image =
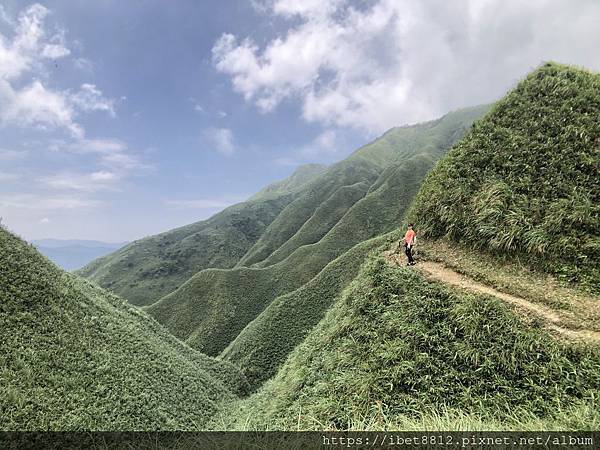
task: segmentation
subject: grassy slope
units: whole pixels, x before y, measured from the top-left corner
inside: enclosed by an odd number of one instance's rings
[[[237,267],[250,266],[265,259],[296,234],[313,215],[317,214],[319,220],[312,221],[313,226],[310,227],[312,242],[316,242],[335,222],[328,219],[326,215],[334,215],[340,218],[351,205],[346,199],[339,207],[334,203],[340,201],[339,197],[345,193],[338,192],[342,187],[357,185],[355,189],[362,190],[364,196],[369,185],[377,179],[379,173],[378,166],[367,160],[360,161],[343,161],[334,165],[307,186],[300,196],[286,207],[278,217],[274,220],[256,243],[238,263]],[[319,231],[313,230],[315,225]],[[358,198],[355,194],[351,198]],[[360,186],[356,183],[365,183]]]
[[[387,179],[385,172],[394,170],[407,159],[420,155],[436,160],[470,127],[471,123],[487,110],[489,106],[480,106],[452,112],[437,120],[415,125],[393,128],[376,140],[360,148],[344,161],[337,165],[344,166],[361,162],[366,162],[375,169],[378,176],[368,190],[373,191]],[[337,178],[338,174],[331,170],[314,182],[312,192],[288,206],[284,212],[270,225],[268,230],[240,262],[238,266],[256,264],[262,268],[282,260],[300,246],[317,242],[321,239],[336,221],[318,214],[323,195],[324,181]]]
[[[525,324],[497,299],[462,294],[425,280],[416,272],[403,268],[390,267],[379,257],[373,256],[356,279],[302,344],[296,348],[278,374],[257,393],[214,421],[214,427],[294,429],[352,428],[356,429],[435,428],[460,427],[471,428],[595,429],[600,423],[600,413],[595,398],[600,387],[600,350],[596,348],[560,342],[542,330]]]
[[[251,200],[255,200],[269,198],[280,195],[299,191],[316,178],[322,174],[327,170],[327,166],[319,164],[305,164],[298,167],[291,176],[283,180],[272,183],[248,199]]]
[[[386,135],[386,146],[376,140],[373,149],[366,147],[347,160],[334,166],[310,185],[299,199],[289,205],[269,228],[276,229],[273,233],[266,232],[263,236],[275,236],[272,241],[279,242],[284,234],[291,236],[294,229],[302,230],[303,220],[318,214],[320,224],[333,222],[327,217],[342,217],[330,230],[324,230],[327,234],[317,242],[295,248],[287,258],[267,267],[238,268],[231,270],[207,270],[199,273],[173,293],[147,308],[149,312],[175,334],[193,346],[211,355],[217,355],[254,319],[275,299],[301,287],[319,273],[325,266],[357,243],[394,228],[402,216],[426,171],[432,163],[486,108],[479,107],[450,114],[441,120],[416,126],[422,131],[421,144],[416,137],[413,127],[398,128]],[[334,297],[335,290],[329,290],[323,283],[315,282],[310,287],[292,295],[299,308],[306,303],[313,304],[322,295],[320,304],[297,323],[305,323],[307,328],[298,328],[297,333],[289,333],[284,341],[271,340],[267,335],[270,331],[265,328],[265,338],[258,343],[261,347],[274,343],[273,353],[278,355],[266,368],[262,362],[252,363],[247,372],[255,375],[255,382],[261,381],[279,365],[287,353],[318,320]],[[395,157],[419,154],[420,148],[427,148],[425,155],[389,163],[388,169],[379,169],[380,177],[372,178],[369,174],[378,167],[369,161],[393,143],[404,142],[403,135],[409,136],[407,147],[395,148]],[[368,194],[353,204],[340,200],[340,194],[347,198],[353,189],[361,189],[366,175],[372,179]],[[236,344],[236,351],[230,355],[232,359],[250,361],[255,356],[245,356],[246,351],[251,349],[245,337]],[[334,275],[341,280],[339,286],[345,285],[354,272],[352,267],[348,267],[348,272],[337,275],[323,274],[322,280]],[[259,320],[272,324],[273,332],[281,324],[266,319],[277,312],[271,310]],[[313,223],[303,236],[316,236],[313,232],[320,228]],[[333,192],[334,201],[323,201],[323,193]],[[345,214],[340,214],[339,207],[345,204],[349,205]],[[297,245],[305,240],[299,238],[294,241]],[[263,370],[265,375],[256,375]]]
[[[212,359],[182,344],[154,320],[117,297],[86,281],[62,271],[48,261],[32,247],[0,228],[0,329],[2,333],[2,351],[0,355],[0,429],[5,430],[123,430],[196,429],[215,413],[220,402],[233,400],[237,392],[243,392],[245,384],[236,369],[230,364]]]
[[[396,227],[418,189],[422,178],[433,163],[428,157],[416,157],[396,166],[382,175],[383,181],[377,183],[377,188],[356,204],[340,222],[318,243],[300,248],[289,259],[300,260],[309,267],[319,267],[327,261],[332,261],[315,278],[295,291],[277,298],[231,343],[222,356],[241,367],[252,386],[256,387],[275,374],[289,352],[300,343],[307,333],[323,316],[341,290],[354,278],[367,253],[377,240],[367,241],[372,237]],[[357,242],[362,243],[352,247]]]
[[[446,236],[494,253],[523,259],[567,280],[583,282],[596,291],[600,291],[600,186],[598,182],[598,166],[600,157],[600,74],[548,62],[532,73],[494,107],[490,114],[473,129],[428,176],[411,215],[423,235],[435,237]]]
[[[230,207],[207,220],[199,222],[134,242],[116,252],[94,261],[78,271],[79,275],[86,277],[124,297],[132,303],[138,305],[150,304],[176,289],[194,274],[205,268],[228,268],[234,266],[257,240],[267,227],[290,201],[295,198],[296,192],[322,172],[322,166],[308,165],[299,167],[288,179],[270,185],[248,201]]]
[[[304,264],[303,255],[293,256],[269,268],[243,267],[228,270],[218,269],[207,269],[196,274],[175,291],[153,304],[147,307],[147,311],[172,331],[178,337],[186,340],[191,345],[210,355],[217,355],[233,340],[246,324],[256,317],[274,298],[296,289],[311,279],[328,263],[330,259],[313,259],[312,264]],[[362,162],[333,169],[338,173],[345,168],[345,173],[332,181],[328,180],[327,184],[332,196],[340,202],[340,194],[356,198],[355,190],[364,191],[364,187],[358,182],[370,173],[368,164]],[[332,208],[336,209],[336,204],[332,202],[324,202]],[[333,186],[337,179],[339,186]]]

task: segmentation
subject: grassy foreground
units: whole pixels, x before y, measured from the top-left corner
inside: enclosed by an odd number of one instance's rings
[[[0,329],[2,333],[2,351],[0,355],[0,430],[120,430],[201,429],[223,402],[230,402],[246,390],[245,381],[233,365],[212,359],[182,344],[153,319],[121,299],[86,281],[60,270],[43,257],[31,246],[0,228]]]
[[[373,256],[356,279],[302,344],[296,348],[277,375],[256,394],[214,420],[211,426],[259,429],[456,429],[593,429],[600,424],[597,393],[600,388],[600,348],[559,341],[533,324],[525,323],[504,304],[494,298],[464,294],[426,280],[410,269],[390,267],[381,257]]]

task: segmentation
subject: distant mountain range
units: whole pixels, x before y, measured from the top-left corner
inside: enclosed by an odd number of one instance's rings
[[[40,239],[31,242],[40,252],[60,267],[69,271],[78,269],[84,266],[93,260],[115,251],[127,244],[127,242],[115,243],[110,243],[92,240],[72,240],[50,239]]]

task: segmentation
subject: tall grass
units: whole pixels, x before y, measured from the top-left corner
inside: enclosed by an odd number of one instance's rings
[[[466,294],[426,280],[412,270],[392,267],[375,256],[361,269],[361,273],[302,344],[295,349],[276,376],[254,395],[226,413],[234,421],[226,426],[279,429],[418,429],[424,427],[458,429],[550,429],[554,428],[587,429],[600,421],[596,395],[600,387],[600,348],[559,341],[534,324],[524,323],[503,303],[493,298]]]
[[[428,176],[414,206],[411,217],[418,225],[423,235],[435,237],[448,236],[478,248],[505,255],[519,256],[566,280],[583,282],[596,291],[600,288],[600,185],[598,181],[600,156],[600,75],[575,68],[548,63],[529,75],[482,119],[475,123],[471,132],[453,148]]]
[[[245,392],[245,382],[237,369],[227,362],[214,360],[182,344],[154,320],[121,299],[86,281],[60,270],[44,258],[32,247],[5,231],[0,229],[0,328],[1,332],[0,373],[0,430],[36,430],[41,431],[194,429],[203,425],[220,407],[220,402],[232,402],[237,395]]]

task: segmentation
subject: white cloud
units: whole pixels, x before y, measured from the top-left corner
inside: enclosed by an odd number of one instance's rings
[[[117,190],[117,183],[120,179],[119,174],[107,171],[99,171],[95,172],[82,174],[64,173],[43,177],[40,181],[48,188],[56,190],[91,192],[103,191],[108,190],[112,191]]]
[[[105,98],[100,90],[93,84],[82,84],[80,91],[70,96],[70,101],[82,111],[88,112],[91,111],[104,111],[113,117],[116,116],[114,108],[115,100]]]
[[[203,135],[206,140],[220,153],[226,155],[230,155],[234,153],[235,147],[233,134],[231,130],[226,128],[209,128],[204,130]]]
[[[12,17],[8,14],[3,5],[0,4],[0,21],[2,21],[8,24],[13,25],[14,25],[14,21]]]
[[[336,157],[336,153],[342,148],[348,148],[343,139],[339,136],[337,131],[332,129],[326,129],[319,134],[311,141],[307,144],[295,149],[286,152],[289,156],[276,158],[273,162],[277,165],[286,166],[296,166],[304,163],[317,161],[325,162],[329,162],[332,158]]]
[[[94,65],[92,61],[86,58],[82,57],[78,57],[73,60],[73,63],[76,68],[84,72],[93,73],[94,71]]]
[[[304,120],[332,126],[351,126],[375,134],[396,125],[430,119],[458,107],[487,102],[497,99],[518,79],[545,60],[582,65],[596,70],[600,69],[600,54],[597,49],[600,38],[600,1],[582,0],[574,7],[571,1],[535,0],[527,2],[515,0],[460,0],[453,2],[438,0],[378,0],[361,4],[340,0],[272,0],[259,5],[266,13],[288,20],[288,30],[260,46],[250,38],[238,38],[230,34],[223,34],[213,47],[213,58],[216,69],[230,76],[234,89],[264,112],[272,111],[285,99],[299,100]]]
[[[97,154],[99,158],[98,161],[100,165],[110,168],[115,171],[123,173],[135,170],[147,170],[152,169],[152,166],[142,161],[139,156],[128,152],[128,147],[126,143],[118,139],[108,138],[99,138],[95,139],[77,139],[67,142],[61,140],[55,141],[50,145],[50,149],[57,152],[63,151],[81,154]]]
[[[318,135],[308,144],[299,149],[298,153],[301,158],[315,159],[314,156],[331,154],[336,153],[340,148],[338,135],[336,131],[331,129],[326,129]]]
[[[45,76],[44,65],[45,60],[55,60],[70,55],[70,50],[66,47],[64,30],[60,29],[53,34],[48,34],[43,23],[50,10],[41,5],[34,4],[19,14],[18,21],[12,25],[12,38],[0,33],[0,123],[25,127],[33,127],[43,129],[66,129],[74,138],[82,139],[85,131],[76,119],[80,112],[104,111],[114,117],[114,101],[104,97],[101,91],[92,84],[83,84],[79,90],[74,92],[67,90],[61,91],[48,88],[39,78]],[[20,80],[25,75],[34,79],[24,86]]]
[[[45,217],[40,220],[40,224],[47,224],[51,222],[51,220],[47,217]]]
[[[7,82],[0,80],[0,97],[4,101],[0,109],[0,118],[4,123],[15,124],[22,127],[33,126],[44,129],[48,127],[68,129],[74,137],[82,138],[84,134],[83,128],[74,121],[75,112],[69,103],[68,99],[64,94],[46,89],[40,81],[35,81],[30,85],[20,90],[14,90]]]
[[[12,161],[19,160],[24,158],[28,155],[28,151],[22,150],[19,151],[15,150],[4,149],[0,148],[0,161]]]
[[[98,138],[96,139],[84,139],[76,141],[66,145],[64,144],[57,149],[65,148],[71,151],[87,153],[111,154],[125,151],[127,149],[127,145],[121,140],[109,138]]]
[[[42,49],[41,56],[45,58],[52,59],[57,59],[65,57],[71,54],[71,50],[66,47],[65,36],[65,31],[61,29],[60,31],[52,36],[47,43],[44,44]]]
[[[100,162],[103,166],[111,168],[115,170],[128,171],[138,170],[145,171],[152,170],[153,166],[149,164],[142,162],[138,156],[124,153],[113,153],[102,156]]]
[[[21,178],[19,174],[4,172],[0,172],[0,182],[7,182],[14,181]]]
[[[12,41],[8,41],[6,37],[0,34],[0,79],[16,79],[25,72],[30,70],[44,59],[54,59],[66,56],[71,52],[64,45],[64,32],[60,31],[48,38],[43,22],[50,10],[39,4],[34,4],[19,14],[18,21],[13,24],[14,35]]]

